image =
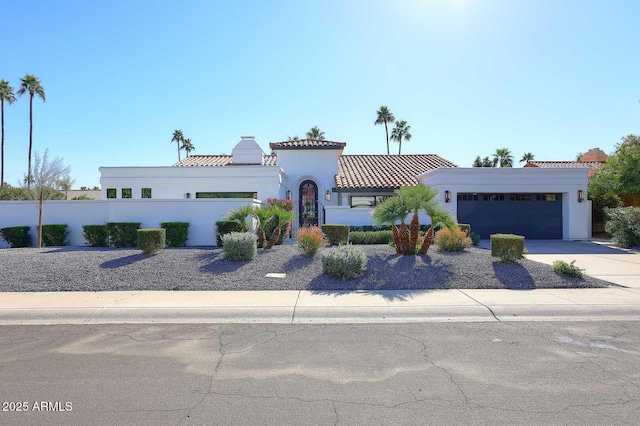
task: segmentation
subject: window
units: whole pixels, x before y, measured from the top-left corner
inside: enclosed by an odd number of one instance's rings
[[[196,192],[196,198],[257,198],[257,192]]]
[[[107,188],[106,192],[108,200],[110,198],[115,199],[117,195],[117,191],[116,188]]]
[[[511,201],[532,201],[532,195],[530,194],[511,194]]]
[[[130,188],[122,188],[121,193],[121,198],[125,199],[129,199],[132,198],[132,189]]]
[[[374,195],[370,196],[351,196],[350,203],[351,208],[371,208],[375,207],[383,202],[387,199],[391,197],[391,195]]]
[[[504,194],[483,194],[483,201],[504,201]]]
[[[151,188],[142,188],[141,191],[141,198],[152,198],[152,192]]]
[[[474,193],[458,193],[457,198],[458,201],[478,201],[478,194]]]

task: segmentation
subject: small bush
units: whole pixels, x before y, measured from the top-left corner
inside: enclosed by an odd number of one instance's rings
[[[223,220],[215,223],[216,241],[218,246],[223,246],[224,244],[223,236],[232,232],[243,233],[244,225],[238,221],[234,220]]]
[[[631,247],[640,246],[640,207],[620,207],[616,208],[609,208],[605,209],[606,220],[605,227],[605,231],[610,234],[614,243],[622,247]]]
[[[524,236],[509,234],[494,234],[490,236],[491,255],[505,262],[515,262],[522,258],[524,251],[524,243],[525,239]]]
[[[119,248],[128,248],[137,247],[137,231],[142,224],[138,222],[111,222],[106,224],[109,236],[109,246]]]
[[[322,269],[323,273],[340,279],[344,281],[352,279],[363,275],[366,270],[367,258],[364,250],[360,247],[349,245],[343,245],[326,250],[322,255]]]
[[[359,245],[378,244],[389,244],[392,240],[392,230],[380,230],[378,231],[349,231],[349,240],[351,244]]]
[[[459,229],[465,232],[467,236],[470,236],[471,232],[471,225],[469,224],[458,224]]]
[[[442,251],[462,251],[469,247],[472,243],[471,238],[467,237],[467,232],[462,230],[462,227],[453,230],[446,227],[444,227],[435,234],[435,243]]]
[[[108,230],[106,225],[83,225],[83,235],[86,241],[88,246],[93,247],[108,247]]]
[[[63,246],[67,245],[68,241],[66,239],[68,235],[68,228],[66,224],[51,224],[47,225],[42,225],[42,242],[44,246]],[[35,228],[38,230],[38,227]]]
[[[365,232],[386,231],[391,231],[393,226],[385,225],[362,225],[360,226],[349,226],[350,232],[357,231]],[[420,225],[420,230],[423,234],[427,232],[431,225]]]
[[[347,244],[349,240],[349,229],[350,229],[348,225],[332,224],[326,224],[322,226],[322,231],[326,236],[329,244],[334,245]]]
[[[162,222],[159,227],[166,229],[166,243],[168,247],[185,247],[188,239],[188,229],[190,225],[188,222]]]
[[[478,246],[480,243],[481,238],[479,234],[472,232],[471,232],[469,236],[471,239],[473,247],[474,246]]]
[[[314,256],[317,252],[324,237],[320,228],[316,227],[307,227],[299,229],[297,236],[297,242],[299,247],[302,251],[304,256],[310,257]]]
[[[557,260],[553,262],[552,268],[554,272],[575,277],[582,278],[582,274],[583,270],[578,267],[574,265],[575,260],[569,264],[561,260]]]
[[[160,250],[164,249],[166,244],[166,229],[162,228],[149,228],[145,229],[137,229],[137,246],[146,254],[154,254]]]
[[[0,229],[0,236],[9,244],[11,248],[16,248],[29,247],[31,244],[31,237],[29,233],[30,227],[28,226],[16,226],[14,227],[8,227]]]
[[[222,245],[226,259],[236,261],[251,260],[257,255],[257,242],[256,235],[252,233],[238,232],[231,232],[222,236]]]

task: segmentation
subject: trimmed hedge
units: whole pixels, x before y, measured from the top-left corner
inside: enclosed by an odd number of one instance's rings
[[[224,220],[215,222],[216,242],[218,246],[222,247],[224,243],[223,236],[232,232],[243,232],[244,226],[240,222],[233,220]]]
[[[374,225],[363,225],[361,226],[349,226],[350,232],[358,231],[359,232],[366,232],[387,231],[391,231],[393,226],[383,225],[378,226]],[[430,225],[420,225],[420,230],[422,233],[426,233],[430,227]]]
[[[458,224],[459,228],[464,232],[466,232],[466,234],[469,238],[471,235],[471,225],[469,224]]]
[[[27,226],[15,226],[13,227],[8,227],[0,229],[0,236],[9,244],[11,248],[18,248],[27,247],[31,246],[31,237],[29,233],[31,227]]]
[[[65,246],[69,243],[66,239],[68,235],[68,228],[66,224],[49,224],[42,226],[42,244],[45,246]],[[35,230],[40,230],[37,226]]]
[[[145,229],[137,229],[137,247],[142,250],[146,254],[154,254],[165,248],[166,242],[166,229],[162,228],[149,228]]]
[[[389,244],[392,240],[392,230],[380,230],[378,231],[349,231],[349,240],[351,244],[357,245],[380,244]]]
[[[106,224],[109,236],[109,246],[119,248],[130,248],[137,247],[137,231],[142,224],[138,222],[110,222]]]
[[[108,247],[108,230],[106,225],[83,225],[83,236],[87,242],[88,247]]]
[[[523,236],[511,234],[492,234],[490,238],[491,256],[500,258],[500,260],[507,262],[515,262],[522,258],[524,251],[524,245],[525,237]]]
[[[162,222],[159,227],[166,229],[166,245],[169,247],[185,247],[188,239],[188,229],[190,225],[188,222]]]
[[[322,269],[323,273],[340,279],[344,281],[353,279],[364,274],[366,270],[367,258],[364,250],[360,247],[349,245],[342,245],[337,247],[328,249],[322,253]]]
[[[349,240],[349,231],[350,229],[348,225],[334,224],[323,224],[322,227],[322,232],[326,235],[329,245],[336,245],[347,244]]]
[[[257,239],[255,234],[247,232],[231,232],[222,236],[223,248],[226,259],[234,261],[252,260],[257,254]]]

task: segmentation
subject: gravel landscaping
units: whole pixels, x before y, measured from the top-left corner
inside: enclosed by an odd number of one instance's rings
[[[320,254],[313,258],[302,257],[296,245],[282,245],[270,250],[259,250],[256,258],[251,261],[234,262],[224,259],[223,249],[212,247],[167,249],[156,255],[145,255],[136,249],[110,249],[75,247],[8,249],[0,249],[0,292],[31,291],[183,290],[310,290],[314,291],[351,290],[475,289],[519,289],[552,288],[605,287],[616,285],[590,277],[579,279],[555,274],[548,265],[524,259],[514,264],[502,263],[492,258],[487,249],[471,248],[462,253],[449,253],[431,249],[427,256],[398,256],[390,245],[375,245],[361,246],[369,256],[366,275],[352,281],[345,282],[323,275]],[[286,273],[286,278],[265,278],[267,273]]]

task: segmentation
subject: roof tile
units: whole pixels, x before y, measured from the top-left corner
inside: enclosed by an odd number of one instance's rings
[[[284,149],[307,148],[315,149],[322,148],[343,148],[346,146],[346,142],[338,142],[321,140],[307,139],[303,139],[299,140],[295,140],[278,142],[271,142],[269,145],[270,149]]]
[[[233,155],[191,155],[173,165],[177,167],[209,167],[213,166],[215,167],[220,166],[239,165],[232,163]],[[277,158],[273,153],[268,155],[264,155],[264,161],[262,165],[267,166],[272,166],[277,165]],[[240,164],[243,165],[251,165],[249,164]]]

